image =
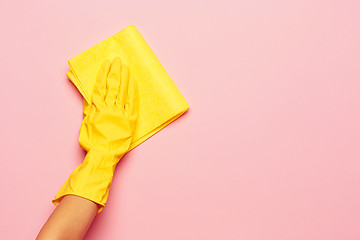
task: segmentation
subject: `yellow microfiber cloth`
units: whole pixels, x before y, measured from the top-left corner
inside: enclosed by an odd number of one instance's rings
[[[133,75],[138,84],[139,96],[139,109],[137,123],[132,142],[129,151],[159,131],[187,111],[189,105],[184,98],[160,62],[135,26],[133,25],[127,27],[120,32],[101,42],[69,60],[68,62],[71,70],[66,74],[84,97],[83,104],[84,115],[91,101],[91,95],[99,68],[106,58],[111,59],[117,56],[121,57],[123,62],[128,64]]]

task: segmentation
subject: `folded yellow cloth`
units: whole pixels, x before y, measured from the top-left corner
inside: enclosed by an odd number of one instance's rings
[[[127,27],[120,32],[101,42],[69,60],[68,62],[71,70],[66,74],[78,89],[84,98],[83,104],[84,114],[91,100],[91,95],[99,68],[106,58],[112,60],[115,56],[120,56],[123,62],[128,64],[133,75],[138,84],[139,96],[139,110],[137,123],[132,142],[129,150],[134,148],[183,114],[190,107],[168,74],[135,26],[133,25]]]

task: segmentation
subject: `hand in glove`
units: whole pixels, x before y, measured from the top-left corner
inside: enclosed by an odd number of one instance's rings
[[[121,157],[128,151],[136,124],[138,109],[138,91],[135,79],[131,77],[129,68],[126,64],[122,64],[120,58],[116,57],[111,65],[110,60],[105,60],[99,71],[92,95],[92,102],[89,107],[89,111],[81,124],[79,140],[80,146],[88,152],[83,162],[74,170],[55,197],[53,202],[56,206],[60,202],[62,197],[69,194],[76,195],[90,200],[100,205],[99,213],[103,208],[107,200],[115,168]]]

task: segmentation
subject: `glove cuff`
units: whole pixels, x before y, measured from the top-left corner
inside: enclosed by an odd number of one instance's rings
[[[85,198],[94,202],[100,205],[98,213],[102,211],[108,198],[110,187],[112,183],[113,176],[116,165],[120,158],[115,156],[114,154],[110,154],[94,150],[89,150],[82,164],[79,165],[71,174],[61,188],[52,201],[56,206],[60,203],[61,199],[66,195],[76,195]]]

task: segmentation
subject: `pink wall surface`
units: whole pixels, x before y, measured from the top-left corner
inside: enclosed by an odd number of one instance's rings
[[[68,59],[132,24],[138,28],[191,106],[186,114],[128,154],[117,167],[107,207],[95,220],[85,239],[110,239],[135,240],[139,239],[176,240],[184,239],[229,240],[360,240],[360,0],[307,0],[173,1],[158,0],[148,1],[64,1],[1,1],[0,6],[0,62],[0,164],[1,204],[0,225],[1,239],[34,239],[54,207],[51,201],[72,170],[83,160],[84,153],[78,144],[79,127],[82,120],[81,96],[66,76]]]

